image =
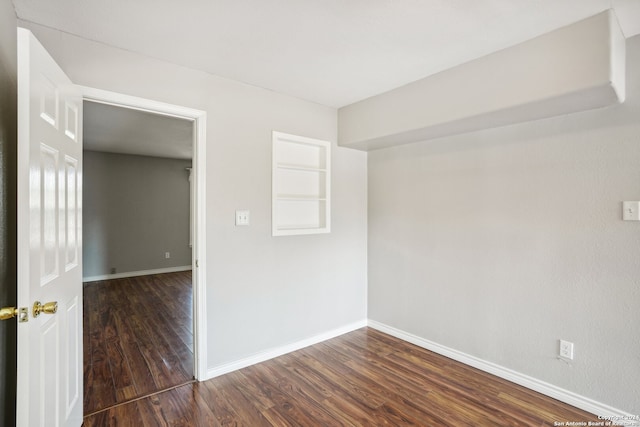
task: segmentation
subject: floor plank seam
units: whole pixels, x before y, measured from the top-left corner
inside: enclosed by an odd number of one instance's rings
[[[108,411],[117,407],[125,405],[144,399],[152,397],[156,395],[171,391],[178,388],[191,384],[195,383],[197,381],[195,379],[161,390],[157,391],[125,401],[119,402],[115,404],[93,412],[83,415],[83,418],[87,418],[98,414],[103,412]]]

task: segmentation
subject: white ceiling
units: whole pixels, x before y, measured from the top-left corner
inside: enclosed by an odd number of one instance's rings
[[[192,159],[192,122],[186,120],[98,103],[85,101],[83,107],[83,137],[85,150],[159,157],[186,159]]]
[[[113,46],[333,107],[340,107],[397,87],[588,17],[612,7],[627,38],[640,33],[640,0],[180,0],[113,0],[107,1],[65,0],[13,0],[19,18]],[[177,158],[192,158],[191,122],[94,103],[85,103],[84,129],[86,148],[91,150]]]
[[[110,45],[329,106],[340,107],[394,88],[564,26],[613,7],[627,38],[640,32],[640,0],[180,0],[120,0],[98,1],[76,0],[13,0],[19,18]]]

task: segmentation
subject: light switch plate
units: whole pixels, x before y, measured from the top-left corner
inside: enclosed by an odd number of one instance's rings
[[[236,215],[235,225],[238,226],[248,226],[250,222],[250,211],[248,210],[237,210],[235,211]]]
[[[623,220],[628,221],[640,221],[640,201],[623,201]]]

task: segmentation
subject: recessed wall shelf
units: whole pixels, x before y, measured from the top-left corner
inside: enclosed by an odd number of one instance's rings
[[[272,235],[275,236],[330,233],[330,142],[273,131],[272,197]]]

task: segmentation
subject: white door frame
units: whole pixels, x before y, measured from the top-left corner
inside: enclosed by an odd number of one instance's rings
[[[194,123],[194,130],[193,177],[195,177],[194,202],[193,244],[192,249],[193,278],[194,360],[194,378],[199,381],[207,379],[206,290],[206,194],[205,190],[206,176],[206,112],[204,111],[98,89],[84,86],[78,86],[82,92],[84,100],[143,111],[189,120]]]

